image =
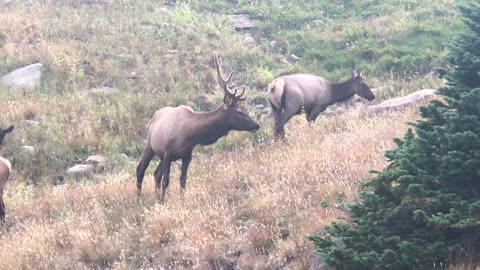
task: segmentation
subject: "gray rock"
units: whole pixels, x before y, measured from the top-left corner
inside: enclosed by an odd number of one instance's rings
[[[313,251],[308,255],[308,259],[310,266],[309,270],[335,270],[335,268],[328,265],[324,260],[318,253],[317,251]]]
[[[90,93],[100,95],[112,95],[118,92],[118,90],[117,88],[107,87],[101,87],[97,88],[91,88],[89,91]]]
[[[249,15],[245,14],[236,14],[234,15],[228,15],[228,17],[233,23],[235,30],[246,30],[250,29],[254,27],[256,23],[256,21],[250,18]]]
[[[103,164],[105,162],[105,158],[103,156],[97,155],[94,155],[90,156],[86,159],[85,164],[92,164],[93,166],[97,166]]]
[[[36,126],[40,125],[40,122],[35,120],[25,120],[25,122],[32,126]]]
[[[256,41],[252,35],[248,33],[247,34],[246,33],[243,41],[243,45],[250,47],[253,47],[257,45]]]
[[[316,27],[324,25],[325,23],[324,21],[320,19],[317,19],[310,22],[311,27],[312,26],[315,26]]]
[[[158,12],[160,16],[167,17],[173,17],[174,15],[174,13],[166,8],[163,7],[157,10],[157,12]]]
[[[294,54],[291,54],[289,57],[290,60],[297,61],[302,59]]]
[[[367,109],[367,115],[371,115],[370,116],[378,114],[383,113],[402,110],[408,107],[416,104],[425,103],[432,99],[434,95],[435,91],[434,89],[424,89],[410,94],[406,96],[389,99],[377,105],[369,106]]]
[[[78,178],[92,175],[94,170],[94,166],[90,164],[79,164],[70,168],[66,171],[67,175],[73,178]]]
[[[119,155],[119,158],[126,161],[127,159],[128,161],[129,157],[127,154],[123,153]]]
[[[93,166],[93,172],[96,173],[101,173],[105,171],[106,167],[106,160],[103,156],[97,155],[92,155],[94,156],[89,156],[84,163],[84,164]]]
[[[30,156],[34,156],[35,154],[35,150],[33,146],[24,145],[24,146],[19,147],[19,153],[23,155]]]
[[[40,63],[36,63],[17,69],[10,73],[0,78],[0,83],[8,87],[18,88],[30,90],[38,86],[40,82],[42,74],[45,69],[44,65]]]
[[[381,16],[378,14],[373,13],[375,14],[370,14],[366,16],[363,17],[362,20],[367,21],[375,20],[377,18]]]

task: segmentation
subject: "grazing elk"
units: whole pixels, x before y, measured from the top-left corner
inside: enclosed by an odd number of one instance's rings
[[[335,83],[316,75],[308,74],[295,74],[279,77],[273,80],[268,87],[268,98],[275,121],[275,139],[284,138],[285,135],[284,126],[295,114],[300,114],[303,108],[308,122],[314,122],[319,114],[324,111],[327,107],[337,102],[346,100],[356,94],[370,101],[374,99],[375,97],[371,90],[363,81],[361,71],[358,75],[354,68],[351,78],[343,82]]]
[[[145,171],[154,155],[158,156],[161,161],[154,173],[155,187],[159,201],[163,203],[166,190],[169,184],[169,178],[171,162],[182,159],[180,182],[182,192],[185,190],[188,166],[192,158],[192,151],[196,145],[209,145],[214,143],[221,137],[225,136],[231,130],[256,132],[261,126],[239,108],[239,103],[247,98],[243,96],[245,89],[238,96],[236,88],[233,93],[228,85],[232,78],[233,72],[230,73],[227,79],[224,78],[221,66],[221,60],[215,55],[214,60],[218,81],[224,92],[224,103],[214,111],[208,112],[194,112],[190,107],[181,105],[177,107],[164,107],[155,112],[147,126],[147,137],[140,163],[137,168],[137,191],[140,195]]]
[[[5,217],[5,207],[3,199],[3,191],[7,181],[11,172],[11,163],[6,159],[0,156],[0,223],[4,221]],[[2,143],[4,138],[6,134],[10,133],[14,128],[13,126],[8,127],[10,128],[4,129],[0,128],[0,144]]]

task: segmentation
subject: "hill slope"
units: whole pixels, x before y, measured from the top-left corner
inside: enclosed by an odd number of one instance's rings
[[[168,191],[165,205],[157,205],[153,184],[153,164],[148,172],[141,199],[137,200],[134,175],[135,161],[126,165],[122,171],[98,176],[92,181],[38,189],[10,183],[7,190],[8,224],[0,238],[0,269],[95,269],[102,268],[125,269],[218,269],[212,265],[220,265],[226,269],[286,269],[308,269],[310,252],[315,248],[304,236],[317,232],[320,225],[344,216],[345,204],[355,199],[359,182],[368,178],[370,169],[380,169],[386,165],[383,151],[393,146],[391,138],[402,135],[408,127],[403,122],[415,120],[416,114],[413,110],[406,113],[366,119],[353,113],[324,119],[311,128],[299,117],[291,124],[289,143],[259,146],[248,145],[212,155],[196,155],[192,163],[185,196],[181,197],[179,183],[179,169],[173,165],[172,182]]]

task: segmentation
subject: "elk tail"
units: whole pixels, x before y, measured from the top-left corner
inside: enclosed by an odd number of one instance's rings
[[[281,78],[280,78],[273,80],[268,87],[268,99],[270,104],[273,108],[277,110],[281,110],[284,106],[284,96],[284,80]]]
[[[8,169],[7,178],[7,180],[10,175],[12,171],[12,166],[9,160],[8,160],[4,158],[0,157],[0,162],[2,162],[3,160],[3,162],[7,168]]]

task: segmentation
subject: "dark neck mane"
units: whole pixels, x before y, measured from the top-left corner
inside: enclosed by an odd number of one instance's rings
[[[348,99],[352,97],[355,93],[355,92],[352,88],[352,79],[349,79],[346,81],[338,83],[334,83],[332,86],[332,94],[331,98],[332,104],[334,103],[343,101]]]
[[[223,105],[213,111],[209,112],[194,112],[195,116],[194,124],[197,130],[196,133],[196,144],[207,145],[211,144],[215,142],[220,138],[226,135],[230,129],[229,129],[225,120],[223,111],[224,111]]]

